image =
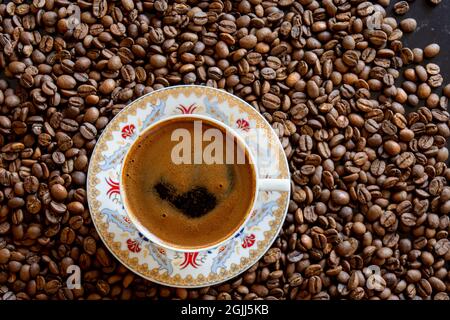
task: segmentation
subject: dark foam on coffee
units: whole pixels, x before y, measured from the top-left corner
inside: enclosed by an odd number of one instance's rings
[[[127,207],[133,216],[146,228],[162,240],[175,246],[203,247],[219,242],[237,230],[250,211],[256,182],[252,168],[248,156],[244,151],[246,160],[244,164],[174,164],[171,158],[172,149],[180,142],[171,140],[171,135],[174,130],[180,128],[186,129],[193,135],[193,120],[182,118],[172,120],[148,131],[134,144],[127,155],[123,170],[123,188],[126,194]],[[219,129],[223,133],[224,147],[228,138],[225,132],[211,123],[202,121],[202,131],[212,128]],[[235,149],[242,148],[237,141],[232,141]],[[203,148],[210,142],[204,142]]]
[[[215,195],[209,192],[205,187],[195,186],[192,189],[185,193],[178,193],[175,186],[164,181],[161,181],[156,184],[154,188],[158,195],[161,199],[169,202],[184,214],[192,218],[200,217],[206,214],[215,208],[217,201]]]

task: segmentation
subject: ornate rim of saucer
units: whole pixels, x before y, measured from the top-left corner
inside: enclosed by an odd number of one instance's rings
[[[250,219],[237,235],[221,246],[208,250],[192,252],[182,252],[166,249],[151,242],[140,233],[131,222],[123,206],[120,195],[119,175],[122,161],[131,144],[141,131],[157,120],[179,114],[207,114],[235,129],[237,133],[245,139],[258,162],[263,161],[267,167],[265,178],[289,179],[288,163],[279,139],[269,124],[258,111],[239,98],[227,92],[210,87],[188,85],[164,88],[150,93],[132,102],[117,115],[107,126],[99,138],[92,154],[87,177],[87,191],[89,208],[93,222],[101,239],[112,254],[125,266],[140,276],[154,282],[167,286],[191,288],[213,285],[233,278],[246,270],[262,257],[276,239],[284,221],[289,203],[290,192],[268,191],[260,191],[257,196],[257,204]],[[257,132],[262,132],[265,136],[267,148],[262,148],[258,140]],[[273,161],[273,153],[278,156],[279,161]]]

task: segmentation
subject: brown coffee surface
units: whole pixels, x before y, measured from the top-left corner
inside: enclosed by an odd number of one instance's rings
[[[246,154],[238,142],[221,130],[223,141],[223,154],[226,154],[225,148],[227,138],[234,149],[234,157],[236,161],[237,149],[245,154],[245,163],[239,164],[226,164],[226,160],[218,164],[177,164],[172,161],[172,150],[180,141],[172,141],[171,137],[174,130],[182,128],[188,130],[192,139],[191,158],[194,162],[194,120],[182,118],[169,121],[144,133],[132,147],[127,155],[123,169],[123,184],[122,188],[126,195],[127,206],[131,214],[148,230],[162,240],[174,246],[198,248],[214,244],[219,242],[237,230],[249,212],[253,199],[253,192],[256,183],[252,167]],[[190,211],[180,207],[180,199],[190,205],[194,204],[207,211],[194,216],[190,215]],[[211,128],[220,129],[211,123],[202,121],[201,129],[202,133]],[[171,190],[172,198],[162,196],[161,186]],[[202,151],[211,142],[202,142]],[[189,202],[185,199],[193,195],[194,199]],[[205,191],[198,196],[199,192],[192,192],[200,190]],[[211,197],[216,200],[211,206]],[[206,191],[209,197],[203,197]]]

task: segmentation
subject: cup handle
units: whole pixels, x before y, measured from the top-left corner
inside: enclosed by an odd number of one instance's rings
[[[259,191],[289,191],[291,186],[291,182],[290,179],[259,179],[259,188],[258,186]]]

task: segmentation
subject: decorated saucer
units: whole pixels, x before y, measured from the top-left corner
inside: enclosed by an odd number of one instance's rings
[[[169,286],[191,288],[207,286],[223,282],[236,276],[248,269],[268,250],[276,238],[283,223],[287,210],[290,193],[277,191],[259,191],[257,197],[257,203],[250,219],[238,234],[224,244],[213,249],[193,252],[182,252],[166,249],[151,242],[140,233],[132,223],[125,210],[121,199],[119,177],[122,161],[128,149],[139,133],[154,122],[174,115],[187,114],[197,114],[208,115],[234,129],[245,140],[257,162],[264,169],[259,173],[262,178],[289,179],[289,173],[287,161],[279,139],[267,121],[252,107],[242,100],[231,94],[221,90],[202,86],[177,86],[154,91],[134,101],[119,113],[107,126],[98,140],[90,161],[87,182],[87,190],[89,206],[92,219],[100,237],[112,254],[125,266],[140,276],[154,282]]]

